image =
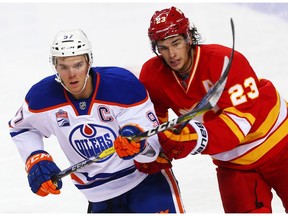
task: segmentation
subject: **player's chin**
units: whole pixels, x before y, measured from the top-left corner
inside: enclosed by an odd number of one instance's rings
[[[170,68],[174,71],[181,71],[182,67],[179,63],[175,64],[177,63],[173,64],[169,64]]]
[[[81,90],[81,86],[80,85],[74,86],[76,85],[69,85],[67,86],[66,86],[70,93],[75,94],[73,93],[77,93]]]

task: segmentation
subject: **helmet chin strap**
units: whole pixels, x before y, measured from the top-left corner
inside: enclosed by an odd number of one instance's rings
[[[89,76],[89,73],[90,67],[89,67],[85,77],[85,80],[83,86],[80,91],[76,92],[77,93],[72,92],[66,87],[62,81],[61,77],[60,76],[55,68],[54,69],[56,72],[56,76],[55,80],[63,86],[69,93],[74,94],[76,95],[81,93],[85,88],[86,87]]]

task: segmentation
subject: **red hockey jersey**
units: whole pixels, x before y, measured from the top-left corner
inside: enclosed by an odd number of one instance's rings
[[[246,58],[236,50],[234,56],[224,91],[219,100],[215,108],[204,113],[195,119],[203,122],[208,132],[209,140],[208,145],[202,153],[211,155],[216,165],[240,169],[249,169],[258,166],[276,154],[280,152],[284,145],[288,145],[288,130],[287,103],[281,97],[271,82],[268,80],[258,78]],[[158,57],[151,58],[143,66],[139,78],[146,87],[154,104],[157,116],[162,123],[168,120],[168,109],[170,108],[179,116],[191,110],[202,98],[208,90],[220,77],[222,70],[225,56],[229,57],[231,52],[230,48],[214,44],[197,46],[194,60],[192,70],[189,77],[184,81],[178,78],[176,73],[163,64],[162,60]]]

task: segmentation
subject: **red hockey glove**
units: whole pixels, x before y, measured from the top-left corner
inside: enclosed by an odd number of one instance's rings
[[[190,121],[182,130],[180,134],[174,134],[171,130],[167,130],[158,134],[159,141],[165,154],[170,160],[175,159],[185,158],[188,154],[197,154],[202,152],[206,147],[208,140],[208,134],[203,124],[199,122],[194,121]]]
[[[135,165],[137,169],[141,172],[149,174],[153,174],[159,172],[163,169],[168,169],[172,168],[172,164],[166,157],[166,156],[162,154],[164,153],[160,153],[156,160],[152,162],[148,163],[141,163],[134,160]]]
[[[52,194],[60,194],[60,190],[62,187],[62,183],[61,179],[57,181],[57,186],[52,183],[51,177],[60,172],[60,170],[55,163],[54,163],[52,158],[47,152],[40,150],[41,151],[36,151],[32,153],[29,157],[26,162],[26,171],[28,174],[28,179],[31,190],[35,193],[40,196],[46,196],[51,193]]]
[[[119,132],[120,136],[118,136],[114,142],[114,147],[119,157],[125,159],[131,159],[141,152],[142,152],[146,145],[146,140],[139,141],[139,142],[130,141],[124,137],[127,136],[131,136],[136,135],[142,132],[144,130],[137,125],[131,124],[123,127]]]

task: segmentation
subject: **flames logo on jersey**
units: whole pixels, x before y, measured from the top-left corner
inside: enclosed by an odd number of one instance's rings
[[[77,126],[76,126],[71,132],[69,136],[69,141],[75,151],[84,158],[86,159],[96,155],[109,148],[113,146],[113,141],[115,140],[116,136],[115,132],[110,128],[102,126],[103,125],[89,124],[82,124]],[[102,161],[106,160],[110,157],[108,157],[102,160]]]

